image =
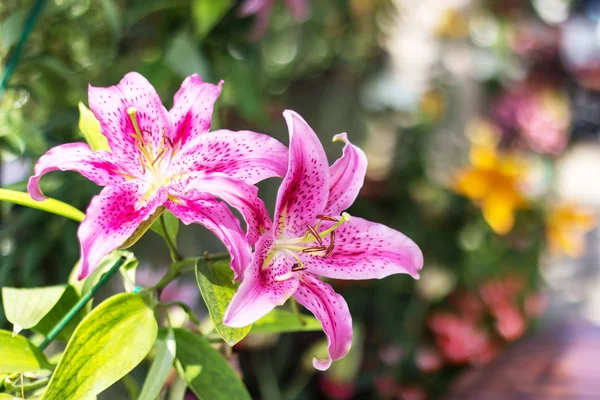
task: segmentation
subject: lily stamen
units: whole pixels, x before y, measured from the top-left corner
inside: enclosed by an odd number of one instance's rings
[[[323,245],[322,239],[319,235],[315,228],[310,225],[308,225],[308,227],[309,233],[313,235],[313,236],[318,242],[322,247]]]
[[[291,271],[293,272],[297,272],[302,271],[307,269],[307,267],[303,265],[296,263],[292,266]]]
[[[330,243],[323,257],[326,258],[333,252],[335,240],[335,231],[332,231],[330,235]]]
[[[321,246],[319,247],[307,248],[302,250],[302,252],[307,253],[311,253],[315,252],[324,251],[328,249],[329,248],[325,246]]]

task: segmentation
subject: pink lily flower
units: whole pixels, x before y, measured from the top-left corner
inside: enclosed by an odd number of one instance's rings
[[[259,40],[267,31],[269,20],[275,0],[245,0],[240,7],[239,14],[243,17],[247,17],[252,15],[256,15],[256,19],[252,40]],[[307,0],[285,0],[286,6],[296,21],[304,21],[309,15],[309,8]]]
[[[140,73],[127,73],[118,85],[105,88],[89,86],[89,105],[101,125],[101,131],[107,138],[111,151],[92,151],[86,143],[69,143],[52,148],[37,161],[33,176],[29,179],[28,190],[33,199],[40,201],[46,199],[39,187],[39,179],[46,173],[57,170],[77,171],[100,186],[106,187],[93,199],[77,232],[81,247],[81,267],[78,279],[84,279],[99,263],[103,257],[123,244],[143,222],[163,206],[186,224],[197,223],[209,229],[224,243],[231,255],[233,269],[237,277],[250,262],[251,244],[257,240],[260,229],[271,228],[262,224],[269,219],[263,204],[257,197],[257,189],[252,185],[266,178],[284,175],[287,162],[287,149],[279,142],[265,135],[248,131],[235,132],[226,130],[209,132],[214,103],[221,92],[222,81],[217,85],[206,83],[197,75],[187,77],[174,97],[174,105],[170,112],[166,110],[152,85]],[[226,205],[214,198],[220,198],[239,209],[248,223],[248,234],[244,234],[237,219]]]
[[[285,111],[284,116],[288,126],[290,139],[288,171],[278,191],[273,229],[264,233],[257,241],[251,264],[245,271],[243,280],[226,311],[225,323],[232,327],[242,327],[252,323],[292,296],[319,319],[328,338],[328,360],[313,359],[314,368],[326,370],[332,361],[344,357],[350,348],[352,337],[351,316],[346,302],[332,287],[319,279],[318,275],[336,279],[362,279],[381,278],[398,273],[407,273],[416,279],[423,264],[423,256],[417,245],[405,235],[386,226],[350,216],[343,211],[353,203],[363,183],[367,164],[366,156],[360,149],[349,142],[345,133],[336,135],[333,140],[345,142],[343,154],[330,168],[323,148],[315,133],[299,115],[292,111]]]

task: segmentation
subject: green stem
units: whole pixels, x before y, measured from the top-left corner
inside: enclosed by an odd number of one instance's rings
[[[163,278],[158,283],[151,287],[143,290],[147,292],[156,290],[160,291],[171,282],[183,274],[189,272],[195,271],[196,263],[204,262],[207,263],[212,261],[216,261],[228,259],[230,257],[228,253],[212,253],[214,254],[209,254],[204,257],[197,259],[189,258],[174,262]],[[189,268],[185,267],[189,265]]]
[[[174,241],[170,236],[167,229],[164,214],[161,214],[159,218],[162,229],[164,233],[164,237],[171,254],[172,261],[175,262],[181,261],[183,258],[179,253],[176,245]]]
[[[302,314],[299,309],[296,300],[292,297],[291,296],[290,301],[292,310],[297,316],[301,325],[305,325],[306,323],[302,317]]]
[[[11,392],[28,391],[42,387],[46,385],[49,380],[49,376],[32,382],[26,383],[20,382],[16,385],[13,381],[8,378],[4,379],[4,387],[7,392]],[[19,373],[21,381],[23,375]]]
[[[173,306],[177,306],[181,308],[188,316],[190,319],[194,324],[199,326],[201,323],[200,321],[194,313],[192,309],[186,304],[180,301],[173,301],[169,302],[159,303],[155,306],[160,307],[167,308]]]
[[[43,0],[37,0],[30,12],[18,43],[10,60],[7,65],[0,83],[0,97],[5,88],[11,75],[15,68],[26,43],[29,35],[33,29],[34,26],[42,11],[45,1]]]
[[[99,289],[102,286],[113,276],[126,261],[126,257],[122,256],[99,280],[92,288],[89,292],[84,295],[71,309],[54,327],[49,333],[39,347],[40,350],[44,350],[64,328],[82,308],[86,305]]]

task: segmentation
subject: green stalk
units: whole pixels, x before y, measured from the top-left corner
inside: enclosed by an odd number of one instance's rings
[[[27,19],[26,24],[16,47],[10,60],[7,65],[0,83],[0,97],[8,82],[10,77],[16,66],[29,36],[42,11],[45,1],[43,0],[37,0],[31,10]]]
[[[126,261],[126,257],[122,256],[99,280],[92,288],[89,292],[84,295],[71,309],[54,327],[40,345],[38,349],[44,350],[55,338],[73,318],[91,299],[99,289],[102,286],[115,274]]]
[[[164,214],[161,214],[159,218],[162,229],[164,233],[164,237],[167,245],[169,248],[171,256],[173,262],[180,262],[183,258],[179,253],[176,245],[174,241],[170,236],[167,230],[166,223],[164,218]]]

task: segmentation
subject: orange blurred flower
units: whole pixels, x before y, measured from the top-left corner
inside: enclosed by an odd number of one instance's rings
[[[546,218],[546,232],[547,240],[550,250],[555,254],[565,254],[575,258],[581,256],[585,249],[585,234],[596,226],[596,219],[594,214],[588,210],[584,209],[573,204],[562,203],[552,206],[549,211]]]
[[[526,207],[527,203],[521,188],[525,179],[526,165],[516,154],[499,152],[497,148],[497,141],[493,126],[486,122],[477,122],[475,129],[475,136],[471,148],[469,157],[471,166],[460,171],[455,177],[454,188],[457,192],[467,197],[482,209],[484,219],[496,233],[502,235],[508,233],[514,225],[514,215],[517,209]]]

